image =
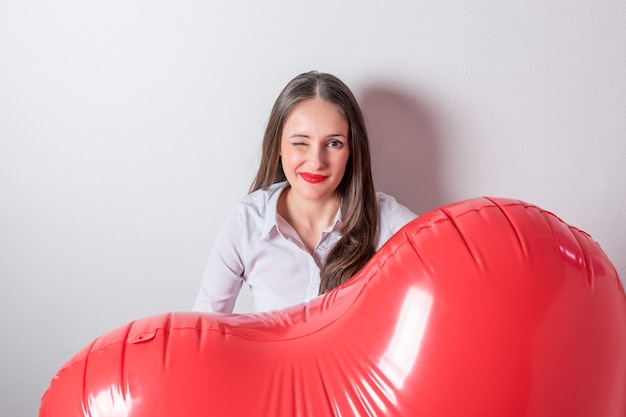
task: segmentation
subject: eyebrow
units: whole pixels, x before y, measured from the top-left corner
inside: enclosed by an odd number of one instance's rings
[[[298,133],[296,133],[288,137],[291,138],[310,138],[310,136],[306,134]],[[326,135],[327,138],[336,137],[341,137],[347,139],[348,137],[347,135],[340,133],[336,133],[332,134]]]

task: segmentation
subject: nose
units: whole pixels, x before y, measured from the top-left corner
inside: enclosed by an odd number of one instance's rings
[[[324,146],[320,146],[316,145],[317,146],[311,146],[308,153],[308,162],[309,166],[317,169],[323,167],[325,163],[326,157],[326,149]]]

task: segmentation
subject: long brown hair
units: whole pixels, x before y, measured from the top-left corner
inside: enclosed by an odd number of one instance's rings
[[[318,97],[335,105],[348,121],[350,129],[348,142],[350,153],[343,179],[337,188],[341,198],[340,206],[342,223],[342,237],[329,252],[320,270],[320,295],[341,284],[354,275],[372,257],[376,250],[376,232],[378,224],[378,212],[372,175],[368,135],[361,109],[351,90],[338,78],[330,74],[312,71],[299,75],[289,82],[279,95],[272,109],[263,139],[261,161],[257,174],[250,188],[250,192],[265,188],[272,184],[286,180],[280,159],[280,143],[285,120],[296,105],[306,100]]]

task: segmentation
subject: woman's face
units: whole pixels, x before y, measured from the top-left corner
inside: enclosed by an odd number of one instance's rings
[[[335,191],[343,178],[349,156],[349,124],[347,120],[334,104],[319,98],[313,98],[302,102],[295,106],[285,121],[282,133],[280,151],[283,170],[292,190],[301,198],[321,202],[325,202],[335,198]]]

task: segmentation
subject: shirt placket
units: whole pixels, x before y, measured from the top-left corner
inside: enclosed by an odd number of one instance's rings
[[[322,264],[333,244],[338,240],[339,236],[328,230],[323,232],[320,241],[314,250],[311,260],[314,263],[310,269],[311,273],[310,278],[309,289],[307,295],[307,299],[313,298],[319,295],[320,281],[320,271]]]

